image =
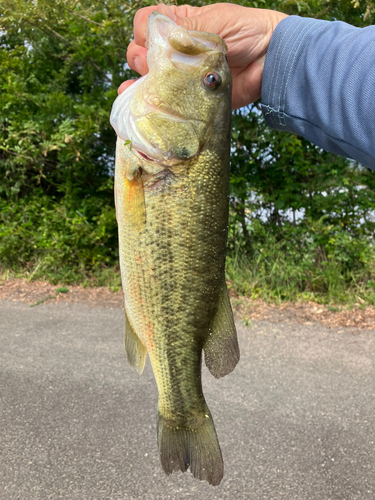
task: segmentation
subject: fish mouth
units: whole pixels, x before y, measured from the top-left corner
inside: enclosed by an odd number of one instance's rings
[[[199,131],[206,129],[209,124],[207,120],[198,119],[187,116],[181,113],[172,107],[167,102],[163,101],[157,91],[150,92],[146,86],[146,92],[143,92],[143,109],[145,112],[144,116],[133,116],[132,122],[138,140],[135,145],[135,149],[140,156],[145,160],[155,162],[164,167],[169,167],[178,163],[182,163],[198,155],[202,148]],[[150,141],[148,124],[145,128],[141,125],[144,119],[153,121],[156,116],[158,119],[158,123],[168,124],[171,128],[176,128],[183,127],[193,133],[195,137],[195,150],[184,153],[182,150],[179,155],[174,147],[166,148],[160,141],[152,142]],[[156,125],[155,131],[163,135]],[[147,99],[144,94],[147,93]],[[164,138],[169,135],[165,134]]]
[[[201,147],[199,136],[199,132],[207,127],[207,121],[194,119],[180,113],[160,98],[159,94],[155,90],[151,93],[146,89],[146,97],[145,89],[141,87],[146,77],[142,77],[122,93],[116,100],[117,105],[113,107],[111,115],[111,123],[119,138],[124,142],[131,141],[131,148],[133,152],[141,161],[170,167],[186,161],[199,154]],[[183,147],[177,148],[169,145],[167,137],[171,135],[165,132],[167,128],[182,129],[194,140],[195,147],[185,151]],[[135,92],[139,89],[139,95],[140,109],[134,108],[131,102]]]
[[[189,31],[181,26],[177,26],[171,19],[155,11],[151,14],[148,26],[146,46],[148,47],[147,59],[150,72],[136,81],[117,97],[112,109],[110,121],[118,137],[125,142],[130,140],[133,153],[140,161],[145,162],[153,169],[160,167],[170,167],[183,164],[199,155],[207,140],[208,134],[213,122],[202,113],[189,115],[190,107],[174,108],[169,96],[162,92],[155,83],[155,76],[161,63],[165,59],[180,70],[187,71],[199,67],[204,59],[217,52],[226,53],[226,46],[219,36],[204,33]]]
[[[119,136],[123,140],[131,140],[132,144],[132,150],[142,161],[155,163],[163,167],[169,167],[186,162],[197,156],[204,145],[201,132],[206,129],[209,124],[206,120],[199,120],[186,117],[166,104],[162,104],[161,108],[157,108],[151,98],[151,102],[144,100],[143,109],[148,111],[143,115],[129,113],[128,118],[127,136]],[[184,141],[174,141],[174,134],[169,130],[175,130],[184,136]],[[159,98],[155,94],[155,99]]]
[[[138,153],[143,159],[147,161],[154,162],[155,160],[151,158],[141,151],[137,150],[136,149],[136,153]]]

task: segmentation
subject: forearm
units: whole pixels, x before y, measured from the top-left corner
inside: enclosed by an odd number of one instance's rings
[[[330,22],[292,16],[280,22],[274,31],[267,54],[262,79],[262,110],[268,125],[275,129],[284,130],[301,135],[324,149],[340,155],[352,158],[375,170],[375,100],[372,95],[375,88],[375,25],[363,29],[354,27],[341,22]]]

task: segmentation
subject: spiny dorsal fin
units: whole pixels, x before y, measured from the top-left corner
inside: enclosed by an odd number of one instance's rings
[[[205,363],[212,375],[217,378],[223,377],[232,371],[235,367],[239,360],[240,356],[236,330],[234,322],[233,314],[230,303],[226,284],[224,283],[222,289],[216,314],[210,327],[210,334],[204,346],[205,358]]]

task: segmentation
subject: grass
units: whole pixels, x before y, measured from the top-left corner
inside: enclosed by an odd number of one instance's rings
[[[325,305],[332,311],[340,311],[343,306],[350,308],[359,303],[359,308],[364,308],[368,305],[375,305],[375,289],[362,280],[352,280],[348,283],[339,272],[339,265],[331,263],[330,266],[315,267],[314,272],[306,272],[305,268],[297,265],[289,260],[285,256],[275,255],[268,257],[269,263],[260,254],[252,260],[237,256],[233,257],[227,257],[226,266],[226,275],[229,289],[236,295],[249,297],[255,300],[260,298],[269,303],[279,304],[285,301],[309,301]],[[14,270],[0,268],[0,283],[6,280],[20,278],[31,280],[47,281],[60,286],[55,293],[66,293],[69,285],[80,285],[86,287],[105,286],[116,292],[121,288],[121,278],[118,266],[100,268],[93,271],[88,271],[84,269],[69,269],[59,268],[54,272],[50,269],[46,272],[43,265],[36,265],[30,268]]]
[[[43,265],[37,264],[29,269],[25,268],[11,269],[0,268],[0,283],[12,279],[26,279],[32,281],[39,280],[61,285],[56,291],[56,293],[67,293],[68,289],[67,285],[80,285],[84,287],[94,287],[99,286],[108,287],[111,291],[116,292],[121,288],[121,278],[120,271],[118,266],[108,267],[104,267],[90,271],[82,269],[57,269],[55,272],[49,268],[47,272],[43,270]]]
[[[45,302],[50,299],[55,298],[61,293],[68,293],[69,291],[69,290],[66,286],[57,288],[54,295],[50,295],[46,297],[43,299],[39,300],[30,306],[30,307],[34,307]]]
[[[236,295],[250,297],[254,300],[260,298],[268,302],[278,304],[284,301],[309,301],[328,306],[335,310],[339,310],[341,305],[351,307],[355,304],[365,307],[369,305],[375,305],[375,293],[374,282],[371,278],[374,274],[375,269],[374,260],[370,259],[366,262],[358,263],[356,270],[349,270],[340,260],[332,257],[317,263],[315,258],[316,252],[308,248],[302,257],[298,252],[290,251],[285,251],[285,245],[276,242],[274,238],[270,237],[263,242],[262,247],[256,247],[252,258],[244,256],[239,252],[234,252],[226,258],[226,275],[229,286]]]
[[[234,258],[227,258],[227,280],[230,288],[237,295],[250,297],[255,300],[261,298],[270,303],[279,304],[284,301],[309,301],[328,306],[333,311],[340,311],[340,305],[352,306],[359,303],[361,308],[370,305],[375,305],[375,296],[374,289],[370,287],[362,279],[347,281],[343,274],[339,274],[338,266],[328,266],[316,267],[315,271],[309,273],[304,269],[285,259],[276,259],[271,266],[260,264],[258,259],[250,260]]]
[[[278,304],[284,301],[310,301],[334,307],[360,305],[375,305],[375,242],[373,237],[360,233],[356,236],[338,226],[328,225],[322,220],[308,226],[301,224],[296,227],[285,223],[281,229],[253,222],[249,227],[251,246],[238,229],[238,224],[231,218],[229,234],[229,249],[226,264],[226,277],[233,294]],[[85,287],[104,286],[116,292],[122,287],[118,261],[117,227],[114,210],[108,206],[100,206],[100,199],[92,199],[87,210],[88,215],[83,215],[87,200],[77,209],[70,199],[63,199],[58,202],[44,196],[38,195],[14,204],[0,202],[0,280],[12,278],[25,278],[29,280],[45,280],[61,287],[78,284]],[[98,205],[98,211],[89,215],[92,205]]]
[[[226,261],[226,276],[228,284],[234,295],[256,299],[260,298],[269,303],[279,304],[284,301],[310,301],[331,307],[333,311],[342,306],[351,307],[358,303],[363,308],[369,305],[375,305],[375,266],[374,247],[369,245],[361,247],[359,252],[355,246],[335,247],[329,255],[309,242],[301,245],[302,237],[296,243],[290,236],[280,240],[270,234],[253,239],[254,252],[251,257],[245,254],[244,250],[231,248]],[[60,233],[56,230],[50,237],[34,231],[24,232],[18,225],[19,236],[15,227],[0,243],[0,252],[4,257],[0,266],[0,281],[15,278],[24,278],[30,280],[45,280],[61,287],[80,284],[85,287],[103,286],[117,292],[121,287],[121,278],[115,250],[107,255],[110,241],[114,249],[116,244],[102,235],[99,239],[97,226],[93,223],[83,242],[78,236],[84,231],[76,220],[79,228],[70,229],[70,233],[64,233],[66,222]],[[33,237],[36,250],[28,260],[28,240]],[[49,226],[46,218],[45,227]],[[59,293],[64,293],[62,287]]]

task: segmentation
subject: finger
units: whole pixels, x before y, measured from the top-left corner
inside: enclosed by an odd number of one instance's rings
[[[167,7],[161,4],[157,8],[158,12],[160,6],[160,12],[171,18],[176,24],[181,25],[192,31],[205,31],[204,26],[208,24],[212,24],[213,19],[216,17],[212,15],[212,11],[215,10],[215,6],[211,5],[200,7],[193,7],[188,5],[176,6],[169,6]],[[161,6],[164,8],[162,12]]]
[[[176,20],[173,10],[163,4],[158,4],[160,5],[147,7],[138,10],[135,16],[133,22],[134,30],[133,28],[135,42],[139,45],[145,47],[146,43],[147,26],[149,18],[152,12],[157,11],[160,13],[165,15],[174,21]]]
[[[167,6],[163,4],[159,4],[156,6],[152,6],[139,9],[135,15],[133,23],[134,39],[137,44],[143,47],[146,45],[146,38],[148,19],[152,12],[156,10],[158,12],[165,15],[178,24],[185,25],[186,24],[193,25],[194,21],[186,20],[185,19],[199,14],[205,11],[210,6],[204,7],[192,7],[188,5],[178,6]]]
[[[148,7],[138,10],[134,18],[134,39],[128,47],[127,58],[129,66],[143,76],[148,72],[147,59],[147,51],[145,47],[146,41],[146,36],[148,19],[152,12],[156,10],[182,25],[188,23],[191,29],[195,27],[194,18],[190,20],[185,17],[199,12],[203,12],[205,8],[192,7],[188,6],[172,7],[159,4],[160,5]],[[179,15],[174,15],[176,11]]]
[[[147,48],[140,46],[133,40],[129,45],[127,51],[127,60],[129,67],[138,73],[143,76],[148,72],[147,57]]]
[[[136,44],[142,47],[145,47],[146,41],[147,25],[149,17],[152,12],[156,10],[156,6],[149,6],[151,7],[146,7],[138,10],[135,15],[133,22],[134,42],[135,40]]]
[[[183,18],[196,16],[203,13],[208,9],[212,9],[213,6],[195,7],[188,5],[184,5],[178,6],[172,5],[166,6],[163,4],[159,4],[157,7],[157,11],[169,17],[175,22],[177,17]]]
[[[138,80],[135,79],[133,80],[128,80],[124,82],[119,86],[118,91],[118,95],[119,95],[123,92],[130,86]]]

